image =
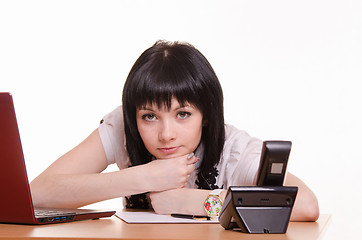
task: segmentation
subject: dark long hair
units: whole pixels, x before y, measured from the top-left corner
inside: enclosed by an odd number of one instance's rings
[[[198,170],[198,182],[204,182],[219,163],[224,144],[225,136],[223,108],[223,95],[221,86],[217,77],[213,69],[205,57],[194,47],[187,43],[159,41],[140,55],[130,71],[124,86],[122,99],[126,142],[126,147],[129,154],[130,160],[133,166],[147,163],[151,161],[152,157],[144,145],[137,128],[136,117],[136,109],[148,104],[156,103],[159,107],[163,105],[170,109],[171,104],[171,100],[174,96],[181,105],[188,103],[194,105],[202,112],[204,124],[201,140],[204,146],[204,153],[202,163]]]

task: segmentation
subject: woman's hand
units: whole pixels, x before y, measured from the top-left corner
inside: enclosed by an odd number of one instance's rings
[[[163,191],[172,189],[181,188],[185,187],[190,175],[195,169],[195,164],[199,159],[194,156],[188,159],[188,155],[182,156],[170,159],[155,160],[145,165],[145,170],[147,171],[147,175],[150,178],[145,182],[151,185],[148,186],[149,191]]]
[[[158,192],[151,192],[149,195],[151,202],[151,204],[156,214],[164,214],[179,213],[182,211],[178,208],[180,208],[182,204],[180,201],[180,196],[182,196],[182,193],[184,189],[175,189],[166,191]]]

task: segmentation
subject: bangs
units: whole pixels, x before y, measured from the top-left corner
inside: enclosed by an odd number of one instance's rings
[[[168,65],[164,63],[161,64],[157,63],[153,68],[153,70],[149,71],[147,75],[140,74],[139,76],[135,76],[139,81],[133,81],[139,84],[132,89],[134,90],[131,94],[132,101],[134,108],[142,108],[149,104],[151,105],[155,104],[159,109],[164,108],[168,111],[171,107],[171,102],[174,97],[182,107],[187,103],[195,106],[201,110],[200,99],[200,92],[201,87],[196,84],[197,83],[188,68],[178,64],[173,63]],[[141,73],[147,71],[138,71]]]

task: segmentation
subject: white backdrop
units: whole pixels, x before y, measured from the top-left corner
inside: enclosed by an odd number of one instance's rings
[[[326,234],[326,239],[339,239],[346,234],[350,240],[357,237],[352,232],[357,232],[362,214],[360,203],[362,195],[359,177],[362,165],[359,145],[362,132],[360,106],[362,98],[360,94],[362,71],[362,2],[358,0],[250,1],[188,1],[153,0],[137,1],[19,1],[0,1],[0,91],[8,91],[13,94],[29,177],[30,181],[61,155],[76,145],[95,129],[103,116],[121,103],[121,93],[124,80],[137,57],[158,39],[189,41],[200,50],[212,64],[222,84],[225,96],[225,121],[247,131],[252,135],[264,139],[281,139],[294,141],[288,169],[301,178],[309,185],[319,198],[321,212],[333,214],[333,221]],[[119,207],[120,201],[108,202],[109,207]]]

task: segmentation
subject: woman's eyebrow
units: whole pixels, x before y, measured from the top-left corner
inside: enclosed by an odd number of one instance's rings
[[[189,104],[184,104],[180,105],[177,105],[173,108],[168,109],[172,111],[177,111],[181,109],[188,108],[194,108],[193,105]],[[157,108],[155,109],[154,107],[146,105],[142,106],[141,106],[137,109],[141,110],[150,111],[154,111],[161,110]]]
[[[193,106],[189,104],[184,104],[186,105],[182,105],[178,106],[174,109],[175,111],[186,108],[193,108]]]

